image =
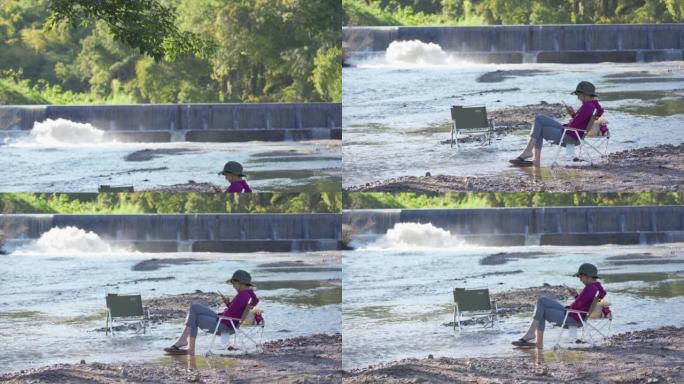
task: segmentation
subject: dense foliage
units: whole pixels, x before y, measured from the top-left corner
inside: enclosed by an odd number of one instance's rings
[[[0,3],[0,103],[160,103],[294,101],[341,101],[341,53],[340,31],[342,12],[340,0],[105,0],[101,1],[41,0],[18,0]]]
[[[24,193],[0,193],[0,212],[7,213],[67,213],[97,214],[166,213],[340,213],[342,206],[342,193],[271,193],[245,194],[177,193],[139,192],[135,193],[66,193],[46,194]]]
[[[490,193],[462,193],[429,194],[419,193],[344,193],[343,198],[344,209],[420,208],[479,208],[502,207],[541,207],[564,206],[605,206],[682,205],[684,201],[684,194],[675,192],[671,193],[550,193],[526,192],[506,193],[502,192]]]
[[[464,25],[487,24],[520,24],[603,23],[663,23],[684,21],[684,0],[494,0],[343,0],[344,16],[344,25]]]

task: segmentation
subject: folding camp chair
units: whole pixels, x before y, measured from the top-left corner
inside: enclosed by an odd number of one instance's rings
[[[488,289],[472,289],[468,290],[464,288],[456,288],[453,290],[454,302],[454,331],[457,327],[460,333],[462,329],[463,312],[470,312],[469,317],[473,319],[478,318],[487,318],[488,322],[485,323],[485,327],[493,327],[495,319],[498,321],[498,307],[496,303],[491,301]]]
[[[603,312],[602,307],[599,303],[602,299],[597,296],[593,301],[588,311],[583,311],[571,309],[567,309],[563,320],[557,342],[553,349],[560,349],[564,330],[575,327],[566,324],[568,317],[571,313],[577,314],[580,320],[580,326],[582,329],[581,341],[586,341],[587,337],[592,347],[597,346],[597,339],[602,342],[610,335],[612,324],[612,312],[609,312],[606,316]]]
[[[222,334],[218,332],[222,320],[229,320],[228,323],[233,331],[233,345],[243,347],[238,349],[247,353],[248,350],[247,345],[250,343],[254,345],[257,353],[263,352],[263,332],[265,325],[263,318],[257,325],[254,319],[256,308],[248,303],[240,319],[223,316],[219,316],[219,321],[215,327],[211,341],[205,356],[213,354],[212,349],[217,335],[221,335],[221,341],[227,351],[230,347],[230,334],[226,333]],[[237,321],[239,325],[236,328],[232,321]]]
[[[450,142],[452,149],[455,143],[458,149],[460,146],[458,140],[461,133],[472,135],[478,135],[482,136],[482,143],[490,146],[493,129],[492,120],[487,118],[486,107],[482,106],[469,107],[459,106],[451,106],[451,113],[452,125]]]
[[[136,333],[142,332],[146,333],[147,324],[149,320],[149,310],[143,306],[142,299],[140,294],[134,295],[129,295],[107,294],[106,299],[107,314],[106,317],[106,335],[110,333],[114,336],[114,321],[126,324],[137,324]]]
[[[553,167],[557,166],[561,148],[566,145],[563,141],[566,136],[570,132],[575,132],[579,137],[579,153],[576,158],[582,159],[582,151],[584,147],[588,147],[586,152],[590,162],[593,166],[593,159],[592,154],[598,154],[599,158],[600,159],[608,155],[608,146],[610,138],[610,130],[608,129],[602,131],[600,127],[604,121],[602,117],[592,116],[585,130],[574,128],[564,127],[564,128],[552,166]],[[580,135],[583,131],[584,135]]]

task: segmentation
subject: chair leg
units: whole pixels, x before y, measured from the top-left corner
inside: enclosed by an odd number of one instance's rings
[[[460,311],[458,307],[456,308],[457,314],[457,318],[458,330],[460,334],[462,330],[461,324],[461,320]]]
[[[558,158],[559,158],[562,145],[564,138],[566,135],[566,130],[564,129],[560,139],[558,143],[558,148],[557,148],[555,156],[551,166],[553,168],[558,166]]]
[[[218,329],[220,325],[221,321],[219,320],[217,323],[208,348],[205,354],[207,357],[211,355],[212,353],[212,349],[214,344]]]
[[[568,313],[566,312],[562,323],[561,325],[559,334],[556,345],[555,344],[554,349],[559,349],[561,348],[561,344],[563,331],[564,331],[568,316]]]
[[[452,149],[454,146],[454,136],[456,127],[455,122],[452,123],[451,134],[451,138],[450,145]]]

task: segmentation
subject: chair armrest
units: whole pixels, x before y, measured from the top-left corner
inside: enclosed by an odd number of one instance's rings
[[[585,129],[576,128],[564,127],[564,130],[569,131],[578,132],[582,131],[580,132],[584,132],[587,130]]]
[[[242,319],[232,317],[222,316],[219,315],[218,318],[221,320],[235,320],[239,321]]]
[[[588,311],[584,311],[573,309],[566,309],[566,312],[570,313],[583,314],[588,314]]]

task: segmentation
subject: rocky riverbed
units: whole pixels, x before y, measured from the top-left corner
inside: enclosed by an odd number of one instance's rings
[[[188,356],[162,357],[156,361],[136,363],[102,363],[82,361],[71,364],[59,364],[8,374],[0,374],[0,382],[13,383],[97,383],[105,384],[122,383],[202,383],[208,384],[277,382],[286,384],[291,383],[342,383],[341,356],[341,333],[332,335],[319,334],[310,336],[278,340],[266,343],[264,353],[258,354],[235,356],[192,357]]]
[[[457,359],[446,357],[434,357],[430,355],[422,359],[407,359],[362,369],[345,372],[344,382],[349,384],[382,383],[406,384],[411,383],[454,383],[458,382],[481,383],[554,383],[565,382],[598,383],[684,383],[684,327],[663,327],[616,335],[610,338],[606,345],[593,349],[573,349],[554,352],[549,349],[545,351],[530,350],[527,357],[465,358]]]
[[[491,176],[465,177],[444,175],[424,176],[406,176],[368,183],[347,188],[350,192],[428,192],[439,193],[461,191],[484,192],[595,192],[607,191],[620,192],[684,192],[684,144],[677,145],[661,145],[653,147],[628,150],[611,154],[592,167],[587,164],[562,166],[554,168],[521,168]]]

